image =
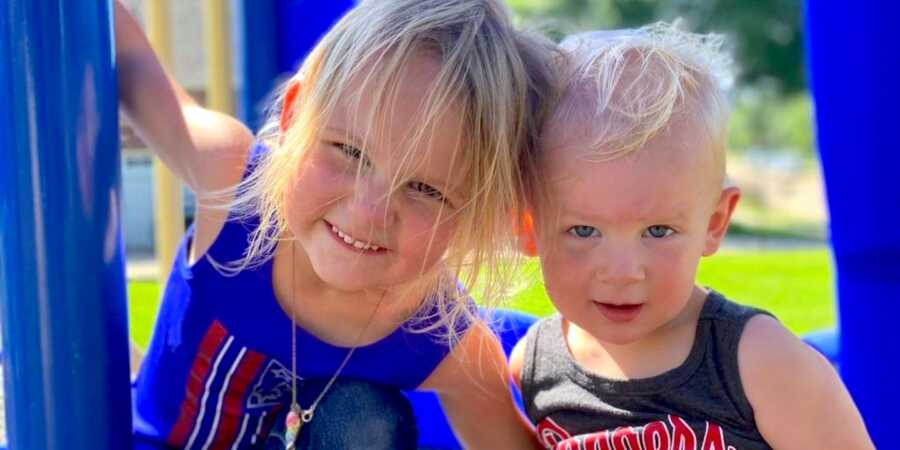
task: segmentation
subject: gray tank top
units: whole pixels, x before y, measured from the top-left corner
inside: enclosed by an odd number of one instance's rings
[[[521,375],[522,396],[527,413],[536,426],[545,448],[564,450],[654,450],[658,449],[705,450],[744,450],[771,449],[757,430],[751,406],[744,393],[738,370],[737,351],[743,328],[751,317],[766,312],[730,302],[717,293],[711,291],[702,309],[692,349],[682,365],[657,376],[632,380],[612,380],[587,372],[572,357],[563,338],[561,317],[557,315],[544,319],[530,329],[526,337],[525,355]]]

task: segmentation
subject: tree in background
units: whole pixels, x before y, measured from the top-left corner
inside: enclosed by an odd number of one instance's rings
[[[806,90],[802,44],[801,9],[799,0],[606,0],[507,0],[513,9],[528,23],[534,23],[555,37],[579,30],[638,26],[660,20],[670,21],[683,17],[689,29],[699,32],[714,32],[727,34],[733,47],[739,67],[739,83],[752,86],[763,84],[780,95],[796,94]]]

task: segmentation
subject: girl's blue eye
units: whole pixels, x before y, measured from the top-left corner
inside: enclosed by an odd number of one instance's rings
[[[568,233],[573,236],[578,238],[582,238],[597,237],[600,235],[599,230],[591,226],[581,225],[577,225],[569,228]]]
[[[338,149],[347,156],[354,159],[358,159],[361,158],[362,154],[361,150],[355,147],[345,144],[334,144]]]
[[[368,160],[360,149],[348,144],[339,143],[335,143],[334,146],[342,153],[347,157],[351,159],[357,160],[361,160],[364,167],[368,167],[370,165]]]
[[[671,227],[663,225],[654,225],[649,227],[648,227],[644,233],[645,237],[662,238],[669,236],[675,232]]]
[[[442,192],[432,186],[422,182],[417,181],[413,181],[409,183],[409,187],[414,191],[425,196],[425,197],[443,202],[446,200]]]

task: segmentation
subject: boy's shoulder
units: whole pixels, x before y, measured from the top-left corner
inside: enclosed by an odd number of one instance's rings
[[[741,350],[745,351],[749,342],[755,342],[755,335],[761,322],[764,328],[784,328],[772,313],[757,307],[736,302],[726,297],[718,291],[710,289],[699,316],[697,326],[697,339],[710,339],[714,341],[715,359],[723,361],[729,366],[736,369],[740,367],[739,359]],[[750,346],[755,348],[757,344],[753,343]]]
[[[746,324],[737,352],[740,378],[744,392],[753,409],[757,426],[774,448],[796,445],[800,448],[824,448],[825,443],[844,442],[839,448],[870,448],[865,429],[834,367],[820,354],[771,316],[757,315]],[[783,423],[792,423],[793,427],[786,428]],[[857,446],[866,443],[866,447]]]
[[[773,314],[767,310],[750,305],[739,303],[726,297],[721,293],[712,289],[710,289],[698,320],[715,322],[720,326],[727,326],[738,327],[738,332],[742,331],[748,322],[758,316],[765,316],[777,322]]]
[[[523,376],[526,377],[530,376],[535,359],[539,353],[544,354],[548,352],[548,344],[552,344],[554,334],[562,336],[561,332],[555,334],[554,330],[560,330],[562,317],[559,313],[544,317],[539,319],[529,327],[526,333],[515,345],[510,354],[509,362],[513,377],[518,384]]]

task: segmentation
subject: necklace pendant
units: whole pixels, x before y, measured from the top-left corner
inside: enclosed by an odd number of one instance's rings
[[[285,420],[285,434],[286,450],[293,450],[296,445],[296,440],[303,423],[301,416],[302,411],[298,405],[293,405]]]

